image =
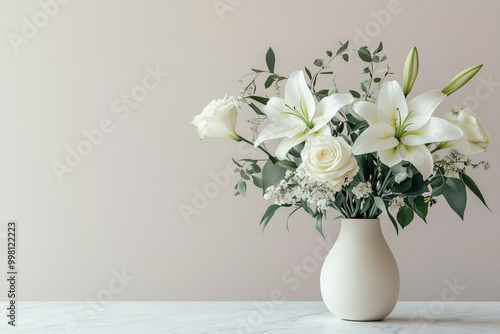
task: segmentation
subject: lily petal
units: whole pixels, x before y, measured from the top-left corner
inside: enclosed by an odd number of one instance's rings
[[[439,104],[446,98],[445,94],[438,90],[432,90],[418,96],[413,99],[408,103],[408,107],[411,113],[408,122],[412,124],[407,127],[407,131],[412,131],[421,127],[425,124]]]
[[[391,81],[383,84],[379,95],[378,106],[378,121],[387,123],[395,127],[399,119],[404,120],[407,116],[408,112],[408,108],[406,100],[403,92],[397,81]]]
[[[386,165],[390,167],[391,167],[397,164],[402,161],[402,157],[399,152],[398,146],[396,146],[396,147],[385,150],[378,151],[378,155],[379,155],[381,161]]]
[[[276,155],[278,159],[282,160],[286,159],[286,156],[289,150],[295,146],[299,144],[305,140],[306,136],[302,133],[291,138],[283,138],[278,146],[276,150]]]
[[[369,125],[372,125],[378,123],[377,111],[378,109],[376,104],[364,101],[359,101],[353,105],[353,108],[355,112],[367,121]]]
[[[321,128],[326,124],[334,117],[338,110],[354,101],[352,95],[345,93],[342,94],[336,93],[322,99],[317,106],[315,114],[313,120],[314,126],[311,130],[311,132],[315,132]]]
[[[358,137],[354,143],[353,148],[353,153],[356,155],[368,153],[376,151],[384,150],[396,147],[400,142],[394,137],[395,133],[395,128],[385,123],[377,123],[369,127]]]
[[[301,120],[293,118],[284,118],[272,123],[265,127],[259,135],[257,139],[254,144],[255,148],[259,145],[264,141],[272,139],[281,138],[288,136],[293,132],[295,136],[298,132],[302,132],[305,128],[305,124]]]
[[[413,164],[422,175],[424,180],[428,179],[432,172],[433,168],[433,160],[432,155],[426,145],[421,145],[413,146],[409,146],[401,145],[400,152],[404,160],[408,161]]]
[[[285,101],[290,107],[295,108],[302,113],[302,109],[306,115],[303,115],[311,121],[313,119],[315,111],[315,102],[312,94],[305,80],[304,75],[302,71],[293,71],[290,75],[286,84],[285,89]]]
[[[269,119],[274,122],[287,116],[284,114],[285,108],[286,108],[284,99],[276,97],[271,97],[267,103],[262,109]]]
[[[435,142],[439,142],[453,140],[462,137],[463,133],[461,129],[457,126],[443,119],[436,117],[431,116],[426,124],[422,127],[412,132],[409,132],[402,137],[401,140],[405,145],[418,145]]]

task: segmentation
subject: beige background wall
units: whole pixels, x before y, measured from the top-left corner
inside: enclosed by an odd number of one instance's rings
[[[1,0],[0,9],[0,197],[1,268],[5,268],[5,236],[7,219],[19,220],[19,288],[21,300],[265,300],[280,290],[287,300],[319,300],[319,270],[322,259],[338,234],[339,224],[333,211],[325,228],[327,242],[321,241],[312,220],[302,213],[291,218],[289,234],[285,229],[286,211],[277,214],[263,235],[258,223],[268,205],[253,188],[246,199],[233,197],[233,185],[238,179],[231,175],[231,183],[214,186],[213,173],[222,176],[231,157],[240,158],[252,151],[243,145],[219,139],[198,140],[190,121],[212,99],[238,94],[240,77],[252,68],[264,68],[264,54],[270,45],[276,50],[277,71],[286,75],[323,56],[326,49],[335,50],[339,41],[352,40],[354,44],[367,43],[373,48],[382,39],[394,76],[400,83],[405,56],[412,46],[418,46],[422,66],[414,93],[442,87],[462,69],[483,62],[484,68],[468,86],[445,101],[436,114],[443,116],[450,107],[464,101],[472,104],[496,139],[500,138],[500,47],[498,41],[500,1],[272,1],[224,0],[190,1],[74,0],[48,9],[54,17],[45,16],[38,1]],[[487,211],[471,193],[464,223],[445,204],[432,208],[427,225],[417,219],[397,237],[388,219],[383,220],[384,232],[399,264],[401,275],[401,300],[441,300],[444,291],[457,300],[500,300],[500,236],[499,205],[500,171],[499,144],[497,140],[493,150],[477,158],[490,160],[491,171],[472,173],[494,212]],[[358,87],[363,64],[357,61],[335,67],[340,91]],[[69,151],[78,149],[88,154],[79,161],[73,156],[60,181],[53,169],[54,161],[63,164]],[[244,134],[250,133],[244,120],[253,114],[248,110],[241,113],[238,128]],[[180,209],[197,205],[196,212],[185,220]],[[94,144],[86,147],[84,130],[94,133]],[[209,190],[213,194],[203,202],[195,194]],[[127,107],[125,100],[130,93],[137,97]],[[218,13],[214,6],[223,3],[225,11]],[[24,18],[39,25],[30,29]],[[155,81],[147,75],[158,70]],[[103,138],[91,130],[99,128]]]

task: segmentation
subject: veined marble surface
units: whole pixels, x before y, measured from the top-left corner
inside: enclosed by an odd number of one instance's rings
[[[358,322],[344,321],[331,315],[322,302],[290,302],[109,302],[100,304],[83,302],[18,302],[17,307],[17,319],[15,328],[7,325],[6,309],[7,303],[0,303],[4,314],[1,318],[0,332],[5,333],[55,334],[114,333],[133,333],[146,334],[153,333],[194,334],[214,333],[235,334],[265,333],[294,334],[338,333],[345,334],[393,333],[397,334],[434,333],[472,334],[477,333],[500,334],[500,302],[399,302],[392,314],[383,321],[373,322]]]

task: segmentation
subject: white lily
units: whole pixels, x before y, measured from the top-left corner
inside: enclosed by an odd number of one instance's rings
[[[324,133],[331,135],[329,126],[327,124],[342,107],[353,102],[353,97],[349,94],[342,94],[336,93],[324,98],[316,105],[314,98],[306,82],[302,71],[295,71],[289,77],[285,87],[285,98],[272,97],[263,108],[263,112],[267,115],[272,122],[259,135],[254,145],[257,146],[264,141],[274,139],[283,138],[276,150],[276,156],[282,160],[286,158],[286,155],[291,148],[305,141]]]
[[[416,167],[426,180],[431,174],[433,169],[433,158],[426,144],[434,142],[440,142],[459,138],[464,134],[460,128],[443,119],[431,116],[438,105],[444,100],[447,95],[438,90],[433,90],[420,95],[413,99],[408,104],[400,85],[395,81],[383,83],[377,104],[361,101],[353,105],[353,109],[368,122],[369,126],[357,139],[352,147],[355,155],[363,154],[377,151],[381,161],[388,166],[392,167],[403,160],[408,161]]]

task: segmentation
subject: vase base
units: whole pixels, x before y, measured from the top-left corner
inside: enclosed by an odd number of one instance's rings
[[[382,321],[386,318],[377,319],[373,320],[364,320],[350,319],[340,318],[345,321],[356,322],[377,322]]]

